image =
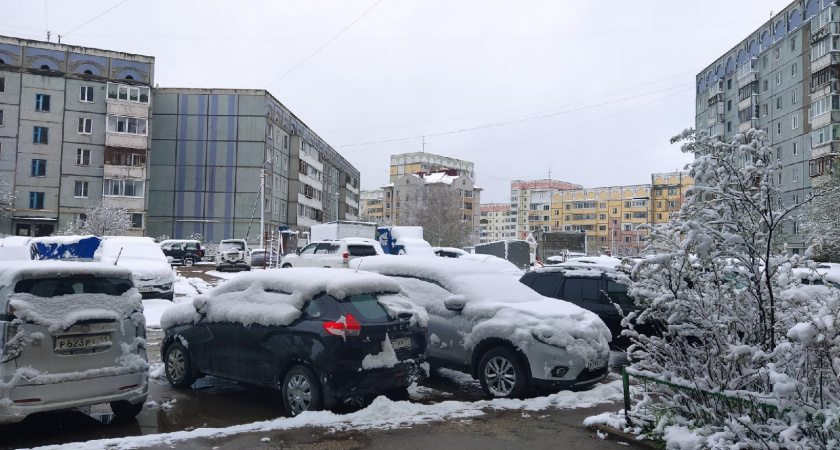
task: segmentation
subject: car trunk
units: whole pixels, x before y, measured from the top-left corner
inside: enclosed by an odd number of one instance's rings
[[[348,337],[342,347],[351,359],[361,361],[366,357],[371,357],[375,359],[381,354],[380,361],[391,351],[386,342],[386,338],[398,361],[404,361],[422,356],[425,345],[425,334],[420,328],[411,326],[408,318],[391,318],[383,306],[378,303],[374,295],[364,294],[349,297],[341,303],[348,314],[359,323],[359,335],[355,337]]]

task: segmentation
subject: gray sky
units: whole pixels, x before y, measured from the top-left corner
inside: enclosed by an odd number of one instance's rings
[[[426,152],[474,161],[484,203],[509,201],[510,180],[548,178],[557,179],[592,187],[650,183],[650,173],[679,170],[691,159],[669,144],[668,138],[694,123],[694,76],[700,71],[791,2],[787,0],[707,0],[701,3],[678,0],[604,1],[530,0],[337,0],[278,1],[42,0],[0,0],[0,34],[45,41],[47,29],[65,43],[155,56],[157,85],[169,87],[265,88],[360,170],[363,189],[374,189],[388,182],[389,155],[423,150],[421,136],[425,136]]]

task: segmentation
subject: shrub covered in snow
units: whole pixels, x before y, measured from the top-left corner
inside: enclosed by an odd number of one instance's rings
[[[629,292],[647,308],[639,319],[664,325],[663,336],[647,336],[625,330],[635,341],[633,370],[677,385],[749,401],[729,400],[661,385],[655,388],[660,414],[648,396],[636,404],[634,414],[647,420],[651,430],[666,440],[686,440],[714,448],[837,448],[840,444],[840,379],[840,296],[832,286],[801,286],[800,277],[792,276],[793,266],[815,267],[806,256],[782,254],[783,227],[796,207],[780,202],[781,193],[775,182],[779,168],[763,132],[753,130],[730,143],[712,142],[706,136],[688,131],[680,137],[690,139],[682,150],[697,155],[689,170],[696,181],[680,211],[670,224],[654,230],[649,245],[657,254],[638,263],[633,270],[637,280]]]

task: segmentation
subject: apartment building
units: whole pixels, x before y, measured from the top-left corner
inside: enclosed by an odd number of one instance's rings
[[[394,183],[401,177],[407,174],[424,173],[431,173],[445,171],[450,174],[458,176],[463,175],[467,175],[471,180],[475,181],[476,179],[473,162],[422,152],[416,152],[396,155],[392,155],[390,159],[390,176],[389,183]]]
[[[651,175],[651,183],[653,190],[653,196],[651,200],[651,207],[650,224],[655,225],[669,223],[673,215],[678,212],[685,201],[687,190],[694,185],[694,179],[685,172],[672,172],[668,173],[655,173]]]
[[[233,237],[259,241],[260,221],[268,231],[283,227],[306,232],[312,224],[337,220],[357,220],[359,216],[359,172],[266,90],[161,88],[154,91],[155,127],[151,142],[155,155],[151,162],[152,180],[149,213],[149,235],[183,238],[198,232],[211,242]]]
[[[753,128],[765,130],[782,168],[776,181],[782,193],[780,204],[796,205],[810,193],[814,180],[831,170],[840,142],[840,7],[832,0],[796,0],[712,63],[696,76],[696,129],[707,131],[713,138],[728,141],[736,134]],[[788,247],[796,254],[807,246],[795,215],[794,220],[784,226],[783,235]]]
[[[384,216],[384,190],[362,190],[360,193],[360,220],[374,222],[385,225]]]
[[[511,215],[511,204],[492,203],[480,205],[480,228],[479,243],[484,243],[502,240],[516,239],[516,217]]]
[[[146,230],[145,212],[148,202],[148,175],[151,87],[154,82],[154,57],[0,36],[0,183],[0,189],[15,195],[10,217],[0,217],[0,233],[27,236],[48,236],[69,221],[83,219],[85,206],[104,198],[129,211],[132,225],[130,234],[143,235]]]
[[[561,181],[544,179],[531,181],[515,180],[511,182],[511,210],[510,214],[515,220],[515,239],[525,240],[530,233],[537,230],[550,231],[552,226],[551,212],[553,199],[557,193],[567,190],[582,189],[581,185],[574,184]]]

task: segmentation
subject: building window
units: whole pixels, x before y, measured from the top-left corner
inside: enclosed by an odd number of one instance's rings
[[[0,93],[5,93],[5,77],[0,77]]]
[[[733,101],[729,100],[727,102],[727,110],[730,111],[732,110],[732,102]]]
[[[793,92],[792,90],[791,98],[792,104],[796,104],[798,100],[797,92],[795,89]]]
[[[103,179],[103,195],[108,196],[144,197],[144,182],[142,181],[114,179]]]
[[[37,111],[41,111],[46,112],[50,111],[50,95],[42,94],[36,94],[35,109]]]
[[[631,241],[631,237],[627,236],[624,238],[626,243],[632,242]]]
[[[776,102],[776,109],[777,111],[781,109],[782,107],[782,101],[781,97],[777,97]]]
[[[798,129],[799,125],[798,118],[800,117],[797,115],[793,115],[792,118],[792,129]]]
[[[46,160],[40,159],[31,159],[31,176],[36,177],[46,177],[46,164],[47,164]]]
[[[781,135],[782,131],[781,122],[777,123],[777,135]]]
[[[799,168],[797,167],[795,167],[791,169],[792,175],[792,182],[796,183],[797,182],[799,181]]]
[[[139,229],[143,228],[144,221],[144,217],[143,213],[131,213],[131,228]]]
[[[798,145],[795,141],[793,144],[792,142],[792,154],[794,155],[798,155]]]
[[[765,93],[768,91],[768,87],[769,85],[768,80],[764,80],[762,84],[762,92]]]
[[[731,77],[728,81],[727,79],[727,90],[731,90],[732,86],[732,80]]]
[[[86,181],[75,181],[74,194],[75,198],[87,198],[88,196],[89,183]]]
[[[48,144],[48,128],[40,126],[34,126],[33,131],[33,143],[38,144]]]
[[[4,115],[3,110],[0,110],[0,126],[1,128],[4,124]]]
[[[765,102],[762,106],[762,116],[766,117],[768,114],[768,104],[766,103]]]
[[[149,96],[150,88],[146,87],[139,87],[113,84],[109,83],[108,86],[108,98],[111,99],[123,100],[132,102],[145,103],[149,103]]]
[[[80,86],[80,102],[93,102],[94,100],[93,94],[95,89],[91,86]]]
[[[783,182],[783,174],[780,170],[780,172],[778,172],[778,185],[781,186],[782,186]]]
[[[114,152],[111,162],[111,164],[116,165],[139,167],[143,166],[145,162],[145,157],[142,155],[132,153],[124,152]]]
[[[44,192],[30,192],[29,199],[29,209],[44,209],[44,196],[45,196]]]
[[[727,132],[731,132],[731,121],[728,121],[727,124]]]
[[[782,84],[782,76],[781,72],[778,72],[776,76],[776,80],[777,86]]]
[[[78,134],[92,134],[92,118],[79,118],[78,123]]]
[[[112,132],[142,135],[147,135],[147,120],[142,118],[127,117],[119,116],[113,116],[109,115],[107,118],[107,131]]]
[[[782,148],[780,147],[779,146],[776,150],[776,158],[777,160],[781,160],[782,156]]]
[[[796,77],[798,74],[798,67],[796,63],[793,63],[791,67],[791,75],[792,77]]]
[[[775,57],[775,61],[779,61],[780,59],[780,48],[777,47],[775,50],[774,57]]]
[[[90,166],[90,157],[91,151],[88,149],[77,149],[76,160],[76,165],[83,166]]]
[[[793,234],[797,234],[799,233],[799,229],[798,224],[795,220],[792,224],[792,230]]]

